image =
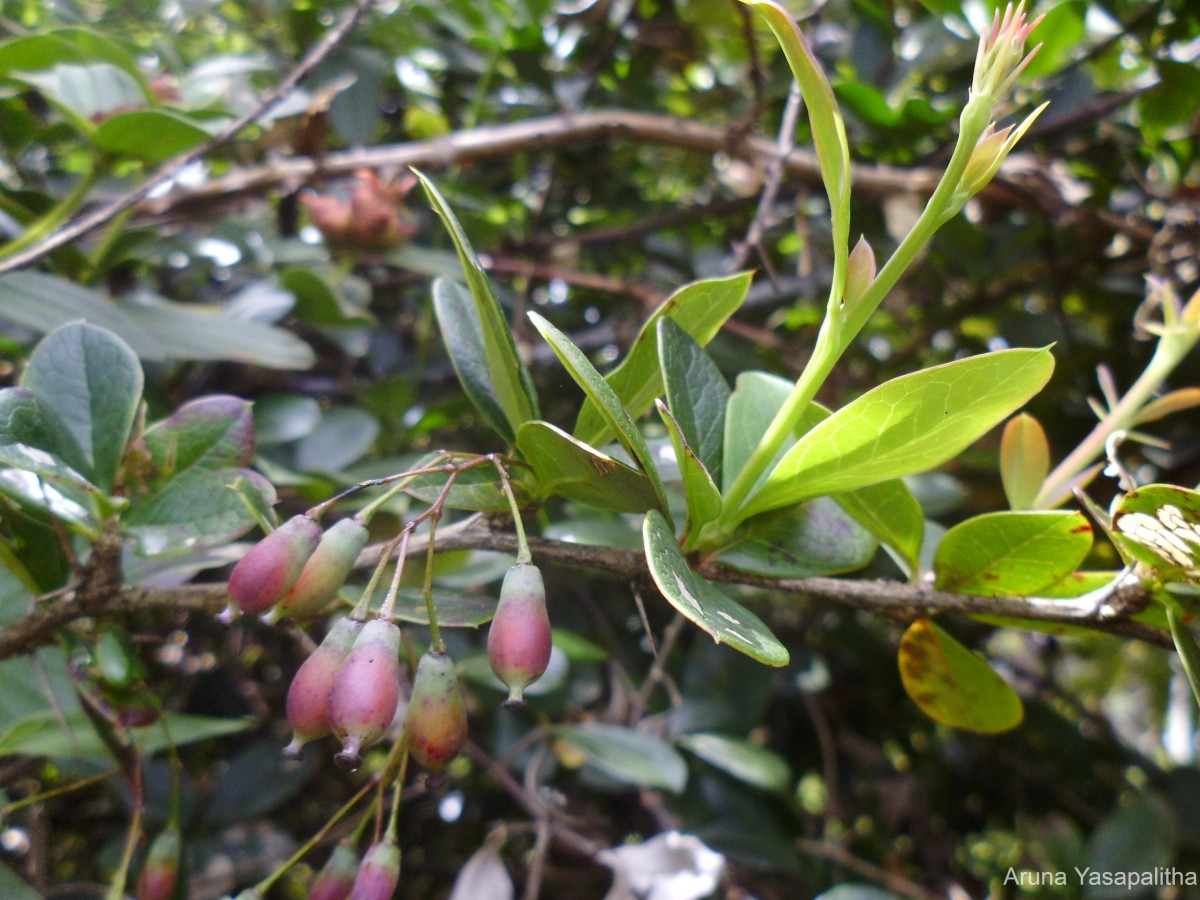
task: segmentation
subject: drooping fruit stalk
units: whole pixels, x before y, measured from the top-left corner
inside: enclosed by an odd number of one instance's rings
[[[401,851],[394,838],[388,835],[368,849],[359,867],[350,896],[350,900],[388,900],[392,898],[399,880],[401,864]]]
[[[321,528],[315,520],[305,515],[299,515],[290,519],[257,543],[237,564],[231,574],[228,587],[231,600],[243,613],[255,615],[266,611],[285,596],[299,577],[306,563],[318,545],[321,535]]]
[[[531,563],[518,563],[507,572],[503,582],[496,614],[491,623],[487,643],[488,656],[493,672],[510,690],[505,706],[519,706],[524,704],[523,690],[544,674],[549,662],[552,646],[551,627],[546,607],[544,583],[539,569]]]
[[[315,550],[305,565],[299,577],[286,594],[264,619],[270,623],[285,617],[299,619],[319,613],[336,597],[368,539],[368,529],[356,518],[341,520],[324,532]]]
[[[336,845],[332,854],[313,882],[306,900],[346,900],[350,895],[359,867],[359,861],[351,844],[346,841],[341,841]]]
[[[329,710],[329,699],[335,678],[364,627],[363,622],[347,617],[335,622],[322,642],[301,666],[292,680],[287,697],[287,715],[293,730],[293,739],[282,752],[288,757],[299,758],[303,744],[331,733]]]
[[[453,662],[443,649],[432,649],[421,657],[415,676],[405,724],[412,756],[425,767],[435,772],[440,771],[460,753],[468,736],[466,709]]]
[[[181,852],[181,836],[178,828],[169,828],[159,834],[151,844],[137,884],[136,894],[137,900],[169,900],[175,892],[179,876]]]
[[[329,722],[333,732],[343,743],[342,751],[334,757],[337,764],[346,768],[356,768],[360,762],[360,751],[381,738],[386,732],[395,714],[399,697],[400,671],[400,629],[393,623],[380,617],[366,623],[333,681],[328,706]]]

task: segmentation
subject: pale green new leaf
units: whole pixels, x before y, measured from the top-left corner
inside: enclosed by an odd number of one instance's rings
[[[687,766],[685,760],[674,748],[655,736],[612,724],[590,722],[579,725],[558,727],[554,732],[556,737],[581,751],[589,762],[610,777],[627,783],[648,787],[655,787],[679,794],[687,783]]]
[[[658,411],[666,426],[680,469],[687,505],[687,523],[686,532],[689,537],[696,534],[700,526],[716,518],[720,511],[721,503],[720,493],[703,462],[685,439],[680,426],[663,403],[656,401]]]
[[[1015,349],[963,359],[897,378],[873,389],[810,429],[787,453],[736,517],[739,521],[757,513],[801,502],[812,497],[841,493],[932,468],[953,457],[1036,394],[1050,377],[1054,361],[1048,350]]]
[[[682,287],[653,312],[643,325],[624,360],[605,379],[631,415],[636,418],[646,412],[663,388],[659,358],[657,325],[664,317],[673,320],[700,346],[706,346],[725,322],[743,303],[750,286],[752,274],[748,272],[727,277],[702,280]],[[614,435],[600,411],[589,399],[582,407],[574,429],[575,437],[597,447]]]
[[[667,511],[666,495],[654,461],[643,436],[613,389],[569,338],[544,318],[531,310],[529,317],[572,377],[592,402],[596,404],[620,442],[650,480],[661,510]]]

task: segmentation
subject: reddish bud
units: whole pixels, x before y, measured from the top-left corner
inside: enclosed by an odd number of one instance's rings
[[[138,880],[136,892],[137,900],[167,900],[174,895],[179,876],[181,849],[181,837],[178,829],[170,828],[157,836],[150,846],[142,871]]]
[[[345,519],[336,523],[323,534],[315,550],[305,565],[299,577],[281,601],[264,617],[266,621],[273,622],[284,617],[299,619],[319,613],[336,597],[368,539],[368,530],[358,519]]]
[[[360,750],[378,740],[385,734],[395,715],[399,696],[400,672],[400,630],[395,624],[382,619],[373,619],[365,625],[333,681],[328,704],[329,722],[333,732],[343,743],[343,750],[335,756],[335,763],[346,768],[356,768],[360,762]]]
[[[429,651],[420,659],[415,676],[407,713],[406,726],[412,756],[425,767],[435,772],[440,771],[459,754],[467,739],[467,713],[452,659],[444,652]]]
[[[401,852],[394,840],[386,837],[368,849],[358,870],[349,900],[390,900],[393,896],[399,880],[401,861]]]
[[[231,574],[228,587],[230,598],[243,613],[258,614],[264,612],[284,597],[299,577],[307,561],[317,546],[321,536],[320,526],[315,520],[305,515],[299,515],[290,519],[257,543],[238,563]]]
[[[510,690],[505,706],[518,706],[524,703],[523,690],[544,674],[549,662],[552,647],[551,628],[546,608],[544,583],[540,572],[535,565],[525,563],[514,566],[507,572],[501,589],[499,603],[488,634],[487,651],[493,672]]]
[[[336,845],[331,856],[314,881],[309,891],[307,900],[346,900],[350,895],[359,867],[358,859],[351,845],[344,841]]]
[[[364,627],[364,622],[344,617],[334,624],[322,642],[301,666],[292,680],[287,696],[287,715],[293,729],[293,739],[283,752],[288,757],[299,758],[303,744],[331,733],[329,721],[329,699],[333,683],[356,639]]]

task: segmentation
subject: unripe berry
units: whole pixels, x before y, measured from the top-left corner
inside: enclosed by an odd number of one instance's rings
[[[400,672],[400,630],[395,624],[382,619],[373,619],[365,625],[333,681],[328,703],[329,723],[334,733],[343,743],[343,750],[334,757],[337,764],[346,768],[356,768],[360,762],[360,750],[378,740],[385,734],[395,715],[399,696]]]
[[[178,829],[170,828],[156,836],[150,847],[138,881],[136,894],[137,900],[167,900],[174,895],[179,876],[181,849],[181,837]]]
[[[546,608],[543,579],[538,568],[530,563],[519,563],[508,570],[503,582],[496,612],[489,629],[487,648],[489,660],[494,673],[510,690],[505,706],[524,705],[523,690],[544,674],[549,662],[552,646],[551,627]]]
[[[299,758],[303,744],[331,733],[329,717],[329,698],[335,678],[364,626],[363,622],[344,617],[333,624],[323,641],[301,666],[292,680],[287,697],[287,715],[293,729],[293,739],[283,752],[288,757]]]
[[[290,519],[257,543],[237,564],[231,574],[228,587],[230,598],[242,612],[253,615],[264,612],[284,597],[299,577],[307,561],[317,546],[321,536],[320,526],[315,520],[305,515],[299,515]]]
[[[431,650],[420,659],[414,679],[405,725],[412,756],[425,767],[435,772],[440,771],[460,753],[467,739],[467,713],[452,659],[445,653]]]
[[[401,861],[401,851],[393,839],[387,837],[372,845],[364,856],[353,885],[349,900],[388,900],[392,898],[399,880]]]
[[[324,533],[297,580],[275,608],[264,617],[266,621],[273,622],[284,617],[299,619],[319,613],[336,597],[368,539],[368,529],[359,521],[352,518],[339,521]]]
[[[307,900],[345,900],[350,894],[359,866],[357,857],[351,845],[344,841],[336,845],[331,856],[314,881],[309,891]]]

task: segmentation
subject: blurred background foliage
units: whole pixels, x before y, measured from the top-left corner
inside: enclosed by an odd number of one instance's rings
[[[794,377],[816,336],[829,279],[827,207],[820,183],[785,174],[772,203],[757,208],[769,168],[741,151],[748,139],[776,140],[791,78],[769,34],[734,0],[384,0],[302,88],[261,123],[188,170],[169,191],[106,232],[50,256],[36,284],[0,281],[3,367],[11,381],[40,333],[101,308],[115,331],[141,334],[151,419],[200,394],[231,393],[254,400],[259,466],[296,510],[362,478],[398,471],[433,448],[496,451],[447,362],[428,303],[429,275],[455,269],[448,243],[430,212],[411,195],[412,240],[384,250],[331,247],[312,223],[301,193],[349,197],[351,179],[321,176],[319,162],[356,149],[423,141],[540,117],[613,109],[686,119],[724,136],[716,152],[630,133],[552,145],[533,139],[503,155],[430,171],[486,259],[546,404],[545,418],[569,428],[580,400],[522,315],[538,307],[606,369],[620,357],[654,301],[692,279],[758,269],[748,303],[711,347],[726,376],[755,367]],[[645,724],[674,739],[704,731],[739,736],[786,761],[786,776],[755,788],[720,754],[691,753],[686,789],[664,796],[635,771],[616,778],[561,748],[542,775],[590,835],[607,845],[677,826],[729,856],[728,896],[803,897],[852,881],[907,896],[1081,893],[1002,884],[1008,869],[1200,867],[1200,789],[1190,697],[1168,654],[1111,638],[1054,638],[953,623],[956,635],[997,659],[1027,701],[1026,723],[1003,737],[979,737],[934,726],[904,697],[893,659],[900,626],[845,610],[767,596],[772,627],[793,652],[791,668],[777,673],[686,633],[664,669],[672,690],[639,695],[652,663],[636,601],[626,585],[590,572],[548,570],[552,617],[561,631],[559,676],[525,713],[502,711],[486,677],[473,681],[472,737],[487,756],[522,761],[538,723],[591,719]],[[1064,0],[1039,5],[1042,48],[1021,88],[1021,108],[1053,101],[990,190],[945,228],[865,330],[821,397],[834,406],[901,372],[991,348],[1055,344],[1056,375],[1029,409],[1045,424],[1057,459],[1090,430],[1098,364],[1127,387],[1153,350],[1132,327],[1149,275],[1195,290],[1200,229],[1200,9],[1185,0]],[[345,4],[299,2],[0,0],[0,227],[9,234],[93,176],[89,204],[119,195],[154,171],[166,132],[146,132],[131,150],[85,138],[69,109],[98,124],[122,104],[101,78],[84,78],[88,97],[25,75],[11,42],[54,28],[91,53],[80,34],[103,34],[131,54],[147,83],[201,133],[179,130],[182,150],[255,104],[346,9]],[[358,783],[313,754],[297,767],[280,759],[285,686],[307,647],[297,632],[176,617],[128,623],[165,704],[190,713],[254,718],[249,731],[182,749],[191,897],[214,896],[251,881],[322,824]],[[795,4],[845,112],[853,158],[870,177],[856,185],[853,225],[883,256],[921,205],[922,174],[944,163],[969,83],[976,31],[992,14],[988,2],[833,0],[812,9]],[[446,787],[417,785],[402,814],[403,897],[442,897],[494,821],[510,822],[505,860],[519,878],[536,835],[476,756],[457,764]],[[117,860],[130,799],[112,779],[4,819],[0,887],[18,871],[50,896],[95,896]],[[1003,504],[992,437],[943,472],[914,483],[929,518],[943,526]],[[61,655],[5,663],[0,735],[46,709],[49,690],[61,712],[75,704]],[[1169,447],[1138,449],[1138,476],[1193,486],[1200,478],[1200,418],[1187,414],[1154,425]],[[106,771],[103,755],[0,759],[0,778],[10,801],[29,783]],[[567,504],[550,508],[542,533],[637,547],[629,522]],[[579,856],[556,850],[545,872],[544,896],[602,897],[610,874]],[[227,197],[204,195],[202,185],[305,154],[319,161],[314,179],[271,179]],[[506,563],[476,552],[442,560],[444,584],[494,586]],[[164,821],[169,771],[158,759],[149,765],[150,823]],[[229,561],[217,555],[130,577],[178,579]],[[482,660],[480,635],[463,630],[452,647],[469,677]],[[27,608],[22,586],[6,577],[0,611],[11,620]],[[304,865],[271,896],[302,896]],[[1178,369],[1172,388],[1200,382],[1195,359]],[[670,618],[649,596],[645,612],[657,635]],[[757,214],[761,240],[743,245]],[[867,575],[895,575],[882,560]]]

